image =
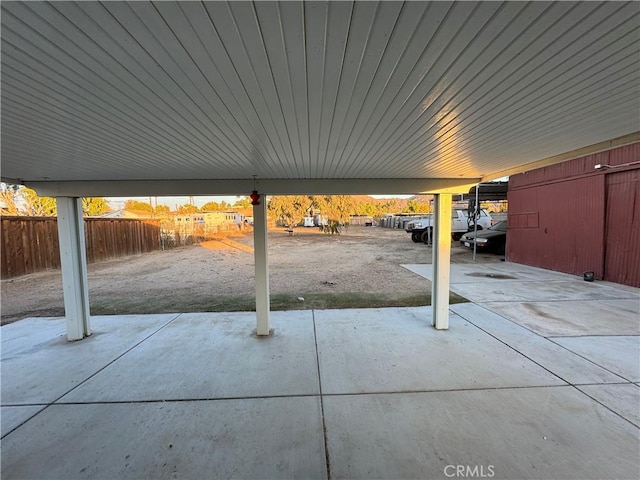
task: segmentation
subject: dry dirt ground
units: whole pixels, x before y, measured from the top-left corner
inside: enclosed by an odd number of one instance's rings
[[[418,305],[429,304],[429,281],[399,266],[405,263],[431,263],[431,247],[411,242],[409,235],[403,231],[373,227],[350,227],[339,236],[324,235],[314,228],[298,228],[292,237],[281,228],[269,232],[269,267],[273,309],[331,308]],[[89,264],[89,293],[92,314],[108,314],[252,310],[254,306],[253,238],[250,233],[243,236],[221,238],[194,245]],[[62,316],[64,312],[60,270],[37,273],[2,281],[1,300],[2,324],[30,316]],[[472,263],[472,253],[453,242],[452,263]],[[478,254],[478,263],[499,262],[502,257],[490,254]]]

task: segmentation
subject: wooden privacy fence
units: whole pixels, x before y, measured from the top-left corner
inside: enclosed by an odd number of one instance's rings
[[[60,261],[57,224],[57,219],[50,217],[1,217],[1,278],[8,278],[48,269],[60,268]],[[87,260],[90,263],[110,258],[143,253],[160,249],[160,227],[158,222],[129,219],[116,219],[88,218],[84,220]]]

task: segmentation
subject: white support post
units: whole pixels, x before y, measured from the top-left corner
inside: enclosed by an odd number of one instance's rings
[[[90,325],[90,311],[88,291],[87,269],[84,226],[82,214],[82,207],[81,198],[73,197],[56,197],[58,230],[62,277],[67,333],[68,341],[80,340],[91,334]]]
[[[434,195],[435,231],[432,250],[433,256],[432,309],[433,326],[437,329],[448,329],[449,325],[449,295],[450,273],[450,263],[452,208],[452,194],[438,194]]]
[[[254,248],[256,291],[257,336],[266,336],[270,335],[270,305],[269,282],[268,255],[267,220],[267,197],[263,195],[260,200],[260,205],[253,205],[254,227]]]

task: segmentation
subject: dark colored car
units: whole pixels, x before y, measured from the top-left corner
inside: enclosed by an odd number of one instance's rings
[[[477,251],[483,251],[492,252],[498,254],[504,254],[505,252],[507,228],[507,221],[501,221],[485,230],[478,231],[477,233],[471,232],[467,233],[462,236],[460,241],[461,245],[467,248],[473,249],[474,243],[474,239],[476,239]]]

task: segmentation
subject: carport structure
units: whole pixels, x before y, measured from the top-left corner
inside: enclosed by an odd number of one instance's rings
[[[255,189],[263,196],[255,211],[257,334],[270,334],[265,195],[287,194],[436,194],[436,240],[434,248],[433,323],[440,330],[448,327],[448,300],[451,196],[481,182],[638,141],[640,128],[639,11],[638,3],[402,2],[59,2],[2,2],[2,179],[57,198],[68,338],[75,341],[91,334],[80,197],[105,196],[248,194]]]

